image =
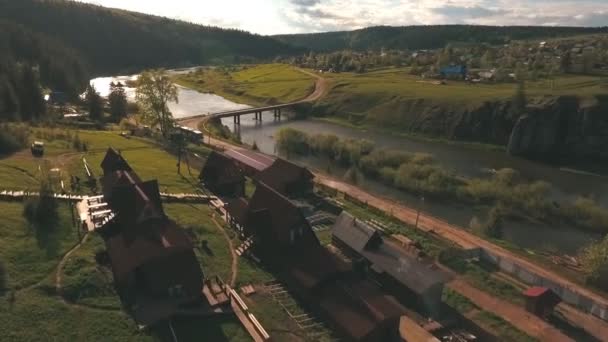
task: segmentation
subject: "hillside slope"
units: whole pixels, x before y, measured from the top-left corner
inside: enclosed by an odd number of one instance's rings
[[[583,34],[608,33],[608,28],[562,27],[516,26],[482,26],[460,25],[445,25],[443,26],[406,26],[402,27],[380,26],[351,31],[305,34],[279,35],[273,36],[282,42],[316,51],[322,52],[349,49],[360,51],[371,49],[426,49],[443,48],[446,44],[455,42],[464,43],[476,43],[503,44],[511,40],[533,39],[563,37]]]
[[[64,0],[45,1],[41,0],[0,0],[0,19],[20,24],[33,31],[44,33],[75,49],[85,58],[94,73],[109,73],[134,71],[154,67],[171,67],[197,65],[205,63],[240,62],[263,59],[269,59],[278,55],[288,55],[299,51],[274,39],[236,30],[229,30],[213,27],[202,26],[165,18]]]

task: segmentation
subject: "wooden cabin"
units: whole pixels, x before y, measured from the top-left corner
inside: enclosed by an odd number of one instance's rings
[[[144,313],[150,323],[169,317],[178,306],[201,300],[204,276],[194,252],[192,241],[185,231],[167,217],[163,208],[157,180],[143,182],[120,155],[113,150],[109,150],[102,164],[104,175],[101,182],[104,188],[104,200],[115,215],[100,230],[105,242],[114,278],[115,287],[124,304],[135,311]]]
[[[432,316],[437,316],[440,311],[442,301],[441,299],[444,285],[449,279],[448,274],[440,270],[432,263],[422,261],[402,247],[399,243],[383,238],[377,230],[366,223],[355,218],[347,212],[343,212],[338,218],[332,229],[332,242],[354,260],[364,263],[364,269],[404,302],[416,307]]]
[[[200,180],[206,188],[210,190],[215,194],[219,196],[238,197],[245,195],[245,178],[243,172],[235,160],[222,153],[213,151],[209,156],[199,175]]]
[[[299,208],[286,197],[263,182],[259,182],[254,194],[248,203],[248,212],[244,220],[248,235],[255,237],[254,252],[281,274],[281,278],[301,300],[316,306],[322,316],[350,341],[399,341],[399,320],[406,310],[391,296],[385,294],[373,282],[361,279],[353,272],[351,267],[321,245],[315,234]]]
[[[291,198],[305,195],[313,191],[313,183],[314,175],[306,168],[297,165],[291,162],[281,158],[277,158],[272,164],[272,165],[260,172],[255,178],[256,180],[265,184],[283,195]]]

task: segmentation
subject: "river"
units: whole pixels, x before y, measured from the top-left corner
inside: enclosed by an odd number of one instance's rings
[[[276,155],[275,144],[273,137],[279,128],[290,127],[310,133],[331,133],[341,137],[371,140],[380,148],[402,149],[406,151],[432,154],[445,168],[465,177],[487,177],[493,169],[512,168],[529,180],[541,180],[551,183],[554,189],[551,196],[557,200],[571,200],[581,195],[592,196],[605,207],[608,207],[608,179],[598,176],[588,175],[564,170],[557,167],[509,156],[505,153],[436,142],[422,141],[379,132],[359,130],[330,123],[312,120],[289,120],[286,115],[282,121],[275,121],[271,112],[264,113],[262,124],[253,120],[253,115],[243,115],[240,127],[234,127],[231,118],[224,119],[223,123],[233,131],[237,129],[243,141],[250,144],[255,141],[261,151]],[[543,224],[515,221],[509,221],[504,223],[504,238],[509,241],[524,248],[549,250],[564,253],[573,254],[591,241],[599,239],[601,235],[570,228],[564,225],[550,227]],[[414,207],[422,206],[424,210],[453,224],[467,227],[474,216],[483,218],[487,211],[483,209],[473,209],[461,203],[437,203],[427,200],[423,202],[418,198],[371,180],[363,180],[358,184],[367,191],[398,200]],[[213,94],[206,94],[180,87],[178,103],[169,105],[176,119],[200,114],[247,108],[247,105],[238,104]],[[337,177],[341,177],[345,171],[333,166],[328,168],[328,161],[317,158],[298,158],[298,161],[312,168],[327,172],[329,170]],[[113,78],[99,78],[91,81],[103,97],[109,93],[110,81],[124,81],[136,79],[136,76],[122,76]],[[127,93],[130,99],[134,99],[134,89],[127,88]]]

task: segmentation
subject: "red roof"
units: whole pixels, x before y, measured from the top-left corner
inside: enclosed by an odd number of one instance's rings
[[[523,293],[523,294],[528,297],[538,297],[543,295],[549,291],[551,291],[551,290],[545,287],[532,287],[528,289]]]

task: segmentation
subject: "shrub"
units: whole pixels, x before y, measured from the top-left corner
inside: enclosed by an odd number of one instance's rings
[[[59,217],[58,212],[58,205],[57,201],[53,196],[53,189],[49,179],[45,179],[41,181],[40,190],[40,196],[26,200],[24,204],[23,216],[25,217],[28,222],[38,229],[45,227],[50,230],[58,220]]]
[[[276,142],[277,146],[282,153],[291,154],[307,155],[309,152],[308,137],[305,133],[295,129],[289,128],[283,128],[277,132],[276,137]]]
[[[30,131],[29,127],[25,125],[5,125],[0,126],[0,154],[8,154],[13,153],[23,148],[27,147],[29,141]]]

